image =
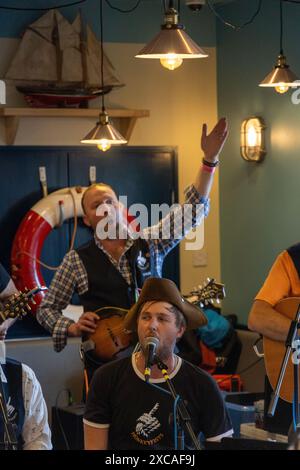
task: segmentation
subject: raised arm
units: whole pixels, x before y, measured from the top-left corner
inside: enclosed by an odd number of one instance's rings
[[[209,134],[207,134],[207,124],[203,124],[201,140],[201,148],[204,155],[204,165],[201,165],[196,176],[194,183],[195,187],[202,197],[208,197],[210,192],[213,181],[214,167],[208,165],[213,165],[219,160],[219,156],[227,138],[228,130],[226,118],[221,118],[217,123]]]

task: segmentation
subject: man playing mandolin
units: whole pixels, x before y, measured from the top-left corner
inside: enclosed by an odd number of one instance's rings
[[[154,227],[148,227],[142,231],[145,236],[135,240],[129,235],[122,238],[115,237],[102,239],[97,230],[108,214],[110,206],[119,214],[120,204],[113,188],[104,183],[94,184],[85,191],[82,200],[84,214],[84,223],[93,229],[94,238],[87,244],[69,252],[64,258],[52,281],[51,285],[37,313],[37,321],[53,334],[54,349],[58,352],[64,348],[68,337],[94,334],[99,317],[95,312],[98,308],[110,306],[127,309],[137,300],[137,292],[142,286],[145,278],[150,276],[160,277],[162,273],[162,265],[167,254],[174,248],[190,229],[203,222],[203,213],[198,218],[195,214],[198,205],[204,204],[204,215],[208,215],[209,205],[209,195],[213,180],[213,175],[219,156],[227,137],[227,119],[221,118],[210,133],[207,135],[207,125],[203,125],[201,142],[204,158],[193,185],[187,188],[185,194],[186,198],[185,203],[190,205],[195,209],[188,220],[184,221],[184,231],[182,220],[177,225],[175,215],[169,214],[161,220],[157,227],[157,233],[162,234],[167,226],[172,226],[170,238],[165,239],[160,235],[154,239],[147,237],[146,232]],[[75,322],[63,316],[62,311],[69,303],[74,291],[77,291],[85,313]],[[120,220],[116,220],[112,223],[121,224]],[[99,216],[99,208],[103,209]],[[117,342],[118,338],[112,338]]]
[[[46,404],[44,400],[40,384],[31,368],[24,364],[6,357],[6,347],[4,341],[8,328],[15,322],[16,318],[8,318],[3,321],[0,315],[0,390],[1,394],[5,399],[8,419],[14,430],[14,437],[16,440],[16,448],[20,450],[48,450],[52,449],[50,429],[48,423],[48,417]],[[10,300],[12,296],[19,293],[10,277],[0,263],[0,309],[1,313],[6,310],[1,307],[2,302],[9,305]],[[0,450],[6,449],[11,450],[4,427],[1,411],[0,412]]]
[[[251,310],[249,315],[248,324],[250,329],[263,335],[265,339],[264,348],[267,373],[273,383],[273,389],[276,384],[281,364],[285,351],[285,344],[291,323],[295,316],[299,302],[295,299],[288,299],[293,298],[300,297],[300,244],[297,244],[280,253],[273,265],[262,287],[256,296]],[[279,399],[276,411],[273,418],[269,418],[265,415],[265,423],[269,428],[275,432],[287,432],[292,420],[292,407],[286,400],[291,401],[288,397],[283,400]],[[265,414],[268,408],[272,389],[269,378],[266,376],[266,393]],[[277,358],[277,350],[282,350],[281,358]],[[293,380],[291,376],[290,390],[293,390]],[[288,367],[292,369],[291,359]],[[273,365],[269,360],[269,356],[271,361],[274,360]]]
[[[0,262],[0,309],[2,303],[11,296],[19,293],[13,281],[8,274]],[[14,323],[15,319],[8,318],[0,324],[0,341],[4,340],[6,336],[8,328]]]

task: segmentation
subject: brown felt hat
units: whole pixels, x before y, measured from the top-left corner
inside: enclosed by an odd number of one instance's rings
[[[187,324],[187,329],[195,329],[203,326],[207,324],[207,318],[201,309],[184,299],[181,295],[175,283],[169,279],[159,278],[149,278],[145,281],[138,300],[131,308],[128,312],[124,320],[124,327],[129,330],[135,330],[137,325],[137,319],[139,311],[144,303],[150,301],[162,301],[170,303],[179,309],[185,317]]]

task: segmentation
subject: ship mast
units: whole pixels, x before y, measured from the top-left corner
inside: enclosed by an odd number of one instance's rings
[[[62,65],[63,55],[60,47],[59,34],[58,22],[56,13],[56,11],[54,16],[55,18],[54,25],[52,35],[52,40],[55,47],[56,53],[56,60],[57,80],[57,84],[55,85],[59,86],[62,82]]]
[[[83,87],[87,87],[88,85],[87,63],[87,46],[86,31],[83,27],[82,9],[79,9],[80,25],[80,49],[81,55],[82,71],[82,75],[83,79],[82,84]]]

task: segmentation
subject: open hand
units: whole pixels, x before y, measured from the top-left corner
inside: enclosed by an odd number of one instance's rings
[[[201,148],[204,153],[205,160],[212,162],[216,161],[224,145],[227,138],[228,132],[227,123],[226,118],[221,118],[218,122],[213,129],[210,134],[207,135],[207,123],[203,124],[201,142]]]

